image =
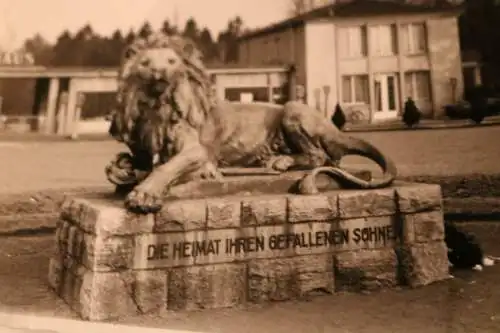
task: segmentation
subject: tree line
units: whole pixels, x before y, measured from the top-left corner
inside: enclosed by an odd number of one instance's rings
[[[35,65],[53,67],[118,67],[124,47],[138,36],[146,37],[155,31],[150,22],[144,22],[139,29],[126,31],[117,30],[108,36],[100,35],[88,24],[82,27],[75,33],[66,30],[61,33],[54,44],[49,43],[41,34],[36,34],[23,43],[23,51],[31,53],[35,61]],[[214,66],[235,63],[238,59],[238,51],[237,38],[245,32],[242,17],[236,16],[228,21],[226,28],[215,37],[209,29],[198,24],[194,18],[189,18],[181,29],[166,19],[162,24],[160,30],[168,34],[177,33],[190,38],[201,48],[206,64]],[[34,103],[36,87],[35,80],[25,79],[5,79],[0,81],[0,97],[3,97],[0,113],[9,116],[35,116],[38,111]],[[83,112],[86,117],[99,116],[106,112],[113,99],[113,94],[104,93],[100,94],[87,94]],[[8,121],[16,122],[20,119],[12,118]]]
[[[137,31],[131,30],[124,32],[118,29],[108,36],[104,36],[95,32],[91,25],[87,24],[73,34],[66,30],[61,33],[54,46],[47,42],[39,33],[24,42],[23,50],[34,55],[35,65],[52,66],[64,66],[105,67],[118,66],[121,58],[123,48],[138,36],[146,37],[155,31],[152,26],[147,20]],[[232,63],[238,61],[238,52],[237,39],[243,32],[243,22],[240,16],[236,16],[228,21],[227,27],[215,38],[207,27],[200,26],[193,17],[188,19],[182,29],[172,24],[168,19],[162,23],[160,30],[169,34],[178,33],[190,38],[201,48],[206,62],[212,64],[223,63]]]

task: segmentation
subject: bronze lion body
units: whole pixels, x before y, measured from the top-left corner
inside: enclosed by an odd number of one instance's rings
[[[162,195],[171,186],[180,182],[200,177],[224,177],[219,171],[219,167],[261,167],[283,172],[289,170],[311,170],[337,175],[347,187],[368,189],[389,186],[397,175],[394,163],[368,142],[345,135],[320,113],[306,105],[298,102],[288,102],[284,106],[267,103],[238,103],[218,101],[214,98],[210,79],[201,59],[201,53],[191,41],[179,36],[167,36],[159,34],[151,37],[147,40],[137,40],[126,51],[119,78],[119,89],[116,109],[112,115],[110,135],[129,146],[131,154],[122,154],[106,169],[109,180],[117,185],[132,187],[124,203],[130,210],[143,213],[156,212],[162,207]],[[338,167],[340,159],[349,153],[364,156],[376,162],[384,171],[382,178],[370,181],[357,178]],[[305,183],[303,192],[315,193],[314,184]]]

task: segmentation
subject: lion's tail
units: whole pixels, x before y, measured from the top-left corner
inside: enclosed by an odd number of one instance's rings
[[[333,173],[336,178],[340,178],[341,182],[348,188],[371,189],[385,187],[389,186],[393,182],[397,175],[397,168],[391,159],[386,156],[379,150],[376,147],[364,140],[344,135],[339,136],[335,139],[340,140],[340,144],[344,150],[344,155],[357,155],[365,157],[372,160],[382,169],[383,173],[382,177],[368,181],[359,178],[342,169],[337,169],[333,172],[326,172],[329,173]],[[332,148],[333,146],[327,145],[326,149]]]

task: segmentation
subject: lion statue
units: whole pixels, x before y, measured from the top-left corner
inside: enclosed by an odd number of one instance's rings
[[[110,115],[111,123],[109,132],[112,137],[128,146],[130,153],[119,153],[116,158],[106,169],[108,180],[126,192],[125,206],[130,210],[139,213],[152,213],[161,209],[164,195],[171,186],[197,178],[223,178],[222,168],[239,167],[258,167],[279,172],[291,170],[313,170],[303,178],[298,187],[300,194],[318,193],[314,179],[319,172],[331,175],[346,188],[370,189],[390,186],[396,176],[396,168],[393,162],[368,142],[345,135],[320,113],[301,102],[287,102],[284,106],[268,103],[240,103],[216,100],[212,80],[203,63],[202,53],[190,39],[176,35],[172,36],[159,33],[145,39],[139,38],[132,42],[125,50],[119,74],[116,107]],[[339,167],[340,158],[349,154],[361,155],[375,161],[382,169],[384,174],[381,178],[368,181],[358,178]]]

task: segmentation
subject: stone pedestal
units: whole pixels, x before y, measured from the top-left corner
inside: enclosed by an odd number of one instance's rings
[[[440,186],[397,182],[392,188],[365,191],[353,190],[333,190],[318,195],[306,196],[288,194],[230,195],[206,198],[168,200],[161,212],[155,215],[136,215],[123,210],[123,201],[104,194],[68,199],[64,202],[57,229],[55,254],[50,262],[49,277],[50,285],[83,319],[103,320],[167,310],[188,310],[237,306],[250,302],[269,302],[307,297],[315,293],[333,294],[340,290],[371,290],[398,285],[421,286],[448,278],[447,250],[445,245],[441,191]]]

